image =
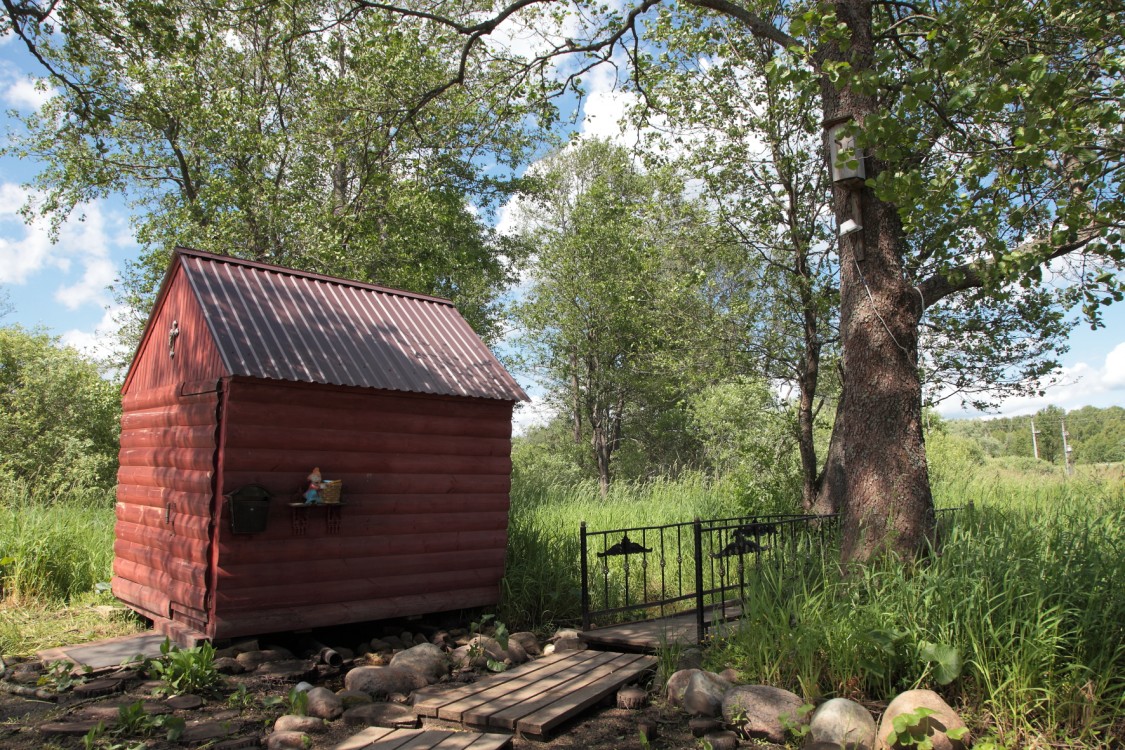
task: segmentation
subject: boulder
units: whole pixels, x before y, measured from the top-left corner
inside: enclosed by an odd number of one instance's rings
[[[735,750],[739,744],[737,735],[733,732],[724,730],[710,733],[705,735],[703,738],[704,745],[712,748],[712,750]]]
[[[377,653],[393,651],[393,646],[385,639],[379,638],[375,638],[370,641],[369,646],[370,650]]]
[[[951,730],[963,731],[966,725],[954,710],[936,693],[930,690],[911,690],[900,694],[890,703],[884,713],[878,728],[876,750],[896,750],[904,746],[895,742],[895,731],[893,723],[896,717],[914,713],[920,708],[931,710],[933,714],[920,719],[917,725],[917,730],[922,736],[929,737],[935,750],[964,750],[971,745],[967,734],[960,739],[953,739],[946,733]]]
[[[275,721],[274,728],[275,733],[284,732],[317,733],[322,733],[326,731],[327,726],[321,719],[311,716],[304,716],[288,714],[280,717]]]
[[[460,669],[484,669],[487,665],[487,657],[482,653],[477,653],[473,656],[469,645],[462,645],[453,650],[449,655],[450,660],[455,668]]]
[[[390,667],[410,670],[420,675],[429,685],[438,682],[449,670],[449,662],[444,651],[440,647],[426,641],[394,655],[390,661]]]
[[[331,721],[338,719],[343,714],[344,708],[343,701],[332,691],[323,687],[315,687],[308,691],[307,713],[310,716]]]
[[[683,693],[682,706],[690,715],[716,717],[722,713],[724,696],[728,690],[732,689],[732,684],[716,674],[706,671],[700,670],[692,674]]]
[[[309,735],[302,732],[284,731],[279,732],[274,732],[267,737],[266,744],[267,750],[306,750],[312,746],[312,741]]]
[[[371,696],[364,692],[353,690],[339,690],[336,694],[345,710],[360,705],[370,704],[374,701]]]
[[[426,680],[414,671],[393,666],[364,666],[350,670],[345,677],[345,689],[361,691],[377,699],[382,698],[393,693],[408,693],[426,686]]]
[[[665,687],[665,697],[670,706],[675,707],[682,707],[684,694],[687,688],[688,683],[693,675],[701,671],[698,669],[686,669],[677,671],[670,676]]]
[[[237,654],[234,658],[248,671],[252,671],[258,668],[261,664],[266,663],[290,660],[294,659],[292,653],[284,649],[268,649],[270,650],[247,651]]]
[[[502,661],[508,658],[508,653],[495,639],[487,636],[479,635],[471,640],[468,645],[470,650],[476,650],[496,661]]]
[[[866,708],[855,702],[844,698],[834,698],[820,705],[812,715],[809,726],[809,731],[801,745],[802,750],[874,750],[876,739],[877,726],[873,718]]]
[[[509,636],[509,646],[513,641],[519,644],[529,656],[535,656],[540,655],[541,651],[540,645],[535,635],[528,631],[523,631],[514,633]]]
[[[506,650],[507,658],[510,659],[512,664],[523,664],[529,660],[529,655],[520,643],[509,639],[508,645]]]
[[[787,727],[800,721],[800,710],[804,703],[798,696],[786,690],[766,685],[745,685],[732,687],[724,696],[722,702],[722,715],[727,724],[736,724],[749,737],[780,744],[786,740]]]
[[[676,668],[677,670],[688,669],[703,669],[703,653],[701,649],[697,647],[689,647],[684,649],[678,654]]]

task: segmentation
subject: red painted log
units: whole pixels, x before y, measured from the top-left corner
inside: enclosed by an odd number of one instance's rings
[[[333,474],[328,467],[321,466],[327,478],[343,480],[345,500],[351,493],[364,494],[395,495],[416,494],[507,494],[510,490],[510,477],[506,475],[429,475],[421,474],[370,476],[351,474]],[[272,472],[264,471],[224,471],[223,478],[224,493],[229,493],[246,484],[259,484],[268,488],[277,496],[286,498],[297,493],[304,482],[308,469],[301,471]]]
[[[409,434],[510,438],[510,422],[436,416],[420,416],[409,414],[383,413],[376,408],[358,409],[346,411],[328,411],[315,405],[297,404],[260,404],[237,401],[233,394],[225,416],[232,423],[265,426],[281,431],[297,431],[305,424],[329,426],[335,429],[361,431],[377,423],[382,431]]]
[[[266,381],[250,381],[236,377],[231,384],[231,397],[242,402],[272,405],[314,401],[318,408],[346,412],[371,409],[374,402],[381,413],[452,417],[474,420],[489,420],[510,421],[513,402],[490,399],[411,393],[342,386],[273,383]]]
[[[316,542],[331,544],[337,555],[345,557],[422,554],[458,550],[506,549],[506,531],[462,532],[457,531],[424,535],[410,535],[383,537],[376,541],[366,536],[347,537],[340,536]],[[300,559],[309,554],[310,538],[292,536],[286,519],[284,528],[278,538],[270,539],[263,535],[242,536],[232,535],[221,536],[218,543],[218,554],[221,565]]]
[[[265,471],[290,471],[319,465],[326,477],[351,474],[419,474],[510,475],[512,464],[508,457],[409,454],[397,455],[393,453],[371,452],[324,451],[299,447],[305,443],[295,439],[293,448],[286,450],[279,449],[240,447],[236,449],[227,444],[223,472]],[[149,464],[141,463],[147,458],[128,456],[122,451],[123,463],[128,460],[130,465],[170,465],[156,460],[189,460],[188,456],[162,454],[149,459]],[[182,466],[196,470],[207,466]]]
[[[214,638],[229,638],[245,635],[336,625],[341,623],[360,622],[425,613],[494,605],[500,599],[497,585],[431,594],[418,594],[367,601],[358,601],[297,608],[267,607],[239,612],[216,612]]]
[[[170,468],[178,470],[209,472],[214,466],[214,449],[180,448],[165,447],[157,448],[123,448],[119,452],[120,466],[163,468]]]
[[[281,582],[323,581],[421,575],[466,570],[503,568],[507,551],[501,549],[374,557],[333,557],[333,549],[324,549],[319,559],[315,550],[311,550],[307,558],[248,564],[220,564],[217,587],[222,591],[250,588]]]
[[[173,427],[157,429],[139,429],[124,431],[119,438],[122,449],[149,448],[164,448],[168,447],[206,449],[214,450],[216,443],[215,429],[212,425],[189,427]]]
[[[156,554],[166,554],[173,558],[188,561],[203,566],[208,563],[205,544],[201,544],[200,540],[179,536],[174,536],[163,528],[155,528],[119,519],[115,526],[116,543],[126,543],[141,548],[151,548]]]
[[[217,380],[208,380],[189,383],[177,383],[140,390],[134,390],[122,396],[122,411],[127,412],[140,411],[159,407],[176,406],[188,403],[210,402],[214,403],[216,399],[215,389]]]
[[[181,582],[194,585],[205,579],[206,563],[202,562],[177,558],[168,551],[145,546],[139,546],[127,540],[117,539],[114,544],[114,552],[116,558],[157,570],[166,572],[174,579]]]
[[[259,586],[245,589],[219,588],[216,593],[216,612],[231,612],[239,610],[280,607],[319,606],[332,603],[344,603],[411,595],[423,592],[434,595],[444,592],[487,586],[498,586],[503,574],[503,567],[476,569],[383,578],[375,577],[363,580],[342,579],[305,582],[278,583],[272,580]]]
[[[122,430],[156,429],[171,427],[217,425],[216,405],[213,401],[208,403],[193,403],[172,407],[128,412],[122,413],[121,424]]]
[[[134,485],[146,487],[165,488],[195,494],[206,494],[211,492],[212,471],[197,471],[173,469],[164,467],[122,466],[118,473],[118,483],[124,485]]]
[[[171,601],[168,595],[156,589],[115,575],[111,581],[111,590],[114,596],[142,613],[154,617],[168,618],[171,614]]]
[[[116,558],[113,565],[114,574],[123,578],[159,591],[165,592],[171,601],[181,602],[198,609],[205,608],[206,590],[201,586],[176,580],[169,572],[159,570],[121,558]]]
[[[174,512],[199,516],[210,517],[211,494],[189,493],[155,487],[149,487],[137,485],[119,485],[117,492],[117,502],[124,504],[133,504],[143,506],[156,507],[162,509],[170,504]]]
[[[257,425],[227,424],[225,438],[227,448],[292,449],[299,444],[321,451],[343,451],[411,454],[509,457],[511,442],[508,438],[490,438],[471,436],[452,436],[409,434],[397,434],[384,431],[376,419],[363,429],[347,430],[335,429],[329,426],[306,425],[297,430]]]
[[[133,523],[153,529],[166,529],[169,534],[191,539],[205,541],[209,540],[209,522],[206,518],[172,512],[168,515],[161,509],[142,506],[117,504],[116,515],[118,522]]]

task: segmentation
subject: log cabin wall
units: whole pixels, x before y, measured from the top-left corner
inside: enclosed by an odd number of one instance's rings
[[[229,502],[221,500],[215,536],[211,637],[217,638],[337,624],[497,604],[504,569],[511,469],[511,401],[424,395],[369,389],[291,384],[233,377],[225,386],[219,472],[223,496],[251,483],[264,486],[274,494],[266,530],[258,534],[232,534]],[[325,479],[343,479],[343,506],[291,508],[312,467],[319,466]]]
[[[200,632],[206,625],[209,593],[206,587],[215,480],[219,399],[216,387],[223,372],[222,362],[186,278],[173,275],[148,326],[123,389],[120,460],[118,476],[112,593],[151,619],[164,631],[174,622]],[[174,327],[179,334],[170,340],[169,333]]]

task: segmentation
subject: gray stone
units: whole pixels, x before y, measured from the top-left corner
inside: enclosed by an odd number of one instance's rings
[[[234,658],[243,653],[261,650],[257,640],[248,640],[236,643],[224,648],[215,651],[215,658]]]
[[[168,707],[174,710],[194,710],[203,706],[204,702],[203,698],[197,695],[188,694],[173,696],[167,699],[165,703]]]
[[[308,750],[312,745],[312,738],[303,732],[283,731],[270,734],[266,740],[266,746],[267,750]]]
[[[741,675],[736,669],[728,667],[718,674],[718,675],[735,685],[740,684],[742,680]]]
[[[344,722],[349,725],[376,726],[387,728],[413,728],[417,725],[418,720],[412,709],[398,704],[388,703],[373,703],[365,705],[361,705],[347,710],[343,715]]]
[[[225,675],[236,675],[244,673],[247,668],[234,657],[224,657],[222,658],[216,658],[213,662],[213,666],[218,673]]]
[[[305,681],[301,681],[296,684],[293,689],[298,692],[307,692],[312,689],[314,685],[310,683]]]
[[[703,738],[704,742],[714,750],[734,750],[739,744],[737,735],[733,732],[729,731],[718,731],[706,734]]]
[[[482,651],[474,656],[470,646],[466,644],[458,647],[448,655],[453,666],[458,669],[484,669],[487,665],[487,658]]]
[[[677,655],[677,670],[686,669],[703,669],[703,653],[701,649],[697,647],[689,647],[684,649]]]
[[[874,750],[876,740],[877,726],[873,718],[866,708],[855,702],[844,698],[834,698],[820,705],[812,715],[809,725],[809,731],[802,744],[802,750]]]
[[[356,655],[353,650],[342,646],[332,648],[338,653],[342,660],[346,662],[354,659]]]
[[[237,654],[236,659],[248,671],[252,671],[258,668],[262,664],[272,662],[291,660],[293,657],[292,653],[284,649],[268,649],[270,650],[247,651]]]
[[[327,726],[322,719],[312,716],[305,716],[288,714],[280,717],[275,721],[274,728],[274,732],[288,732],[321,733],[327,731]]]
[[[913,712],[920,708],[932,709],[935,714],[922,719],[921,725],[931,739],[934,750],[963,750],[971,745],[968,735],[960,740],[953,740],[945,733],[950,729],[964,729],[965,724],[955,711],[935,692],[928,690],[911,690],[900,694],[889,704],[881,719],[878,730],[877,750],[896,749],[900,746],[889,741],[894,733],[893,722],[895,717]]]
[[[760,685],[733,686],[722,699],[722,715],[727,724],[737,724],[747,736],[779,744],[784,743],[787,731],[786,723],[797,723],[803,701],[793,693],[776,687]]]
[[[570,628],[562,628],[557,630],[551,640],[555,642],[564,638],[577,638],[581,635],[581,631]]]
[[[575,651],[580,651],[585,650],[589,647],[586,643],[576,636],[572,637],[569,636],[557,639],[554,644],[554,652]]]
[[[519,643],[529,656],[538,656],[541,652],[541,648],[537,638],[533,633],[526,631],[514,633],[509,636],[509,643],[514,641]]]
[[[311,716],[332,721],[339,718],[344,710],[343,701],[332,691],[323,687],[316,687],[308,691],[307,713]]]
[[[257,676],[281,680],[290,680],[299,681],[315,677],[317,673],[316,665],[313,661],[292,659],[292,660],[269,661],[262,664],[253,672]]]
[[[474,649],[480,651],[489,658],[498,661],[502,661],[508,658],[508,653],[496,640],[488,636],[479,635],[473,638],[468,644],[470,649]]]
[[[414,645],[414,634],[409,631],[403,631],[398,637],[402,644],[404,648],[408,648]]]
[[[695,672],[690,678],[683,695],[682,706],[690,715],[716,717],[722,713],[724,694],[732,688],[732,684],[713,673],[701,670]]]
[[[684,695],[691,677],[702,670],[697,669],[687,669],[677,671],[670,676],[665,687],[665,697],[670,706],[675,707],[682,707]]]
[[[414,634],[413,643],[414,645],[429,644],[431,643],[430,639],[422,633],[418,633]]]
[[[382,698],[392,693],[408,693],[426,686],[426,680],[413,671],[392,666],[365,666],[350,670],[345,677],[345,689],[363,692],[377,699]]]
[[[363,656],[362,665],[373,666],[384,666],[388,665],[392,656],[392,652],[387,651],[385,652],[371,652]]]
[[[370,641],[369,646],[372,652],[378,652],[391,651],[393,647],[386,639],[376,638]]]
[[[506,651],[508,660],[509,658],[512,664],[523,664],[529,660],[529,655],[520,643],[509,639]]]
[[[353,690],[341,690],[336,693],[337,697],[340,699],[345,710],[360,705],[370,704],[374,701],[371,696],[364,692]]]
[[[414,671],[422,677],[428,684],[432,684],[440,680],[449,670],[449,662],[444,651],[440,647],[425,641],[393,656],[390,662],[390,666]]]

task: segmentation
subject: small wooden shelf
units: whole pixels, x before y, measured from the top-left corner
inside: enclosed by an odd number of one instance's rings
[[[343,502],[311,504],[300,502],[287,503],[291,510],[292,532],[294,536],[306,536],[308,525],[308,511],[312,509],[316,510],[323,509],[327,510],[325,517],[326,528],[327,534],[339,534],[342,524],[342,513],[341,508],[347,504]]]

